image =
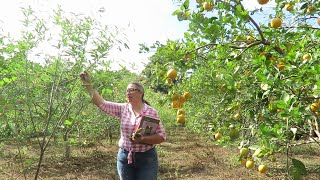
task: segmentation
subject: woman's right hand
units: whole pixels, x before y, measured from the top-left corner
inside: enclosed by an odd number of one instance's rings
[[[84,85],[85,84],[90,84],[91,82],[90,76],[88,72],[87,71],[83,71],[80,75],[80,78]]]

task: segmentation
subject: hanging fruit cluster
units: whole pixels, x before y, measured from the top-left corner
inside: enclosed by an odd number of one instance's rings
[[[177,109],[177,115],[176,119],[177,123],[182,124],[184,124],[186,119],[185,116],[185,111],[183,108],[184,103],[191,98],[191,94],[188,92],[184,92],[181,94],[175,91],[171,91],[170,96],[171,103],[171,107],[174,109]],[[177,71],[174,69],[170,69],[167,73],[167,80],[166,80],[168,84],[172,84],[171,83],[176,81],[177,77]]]

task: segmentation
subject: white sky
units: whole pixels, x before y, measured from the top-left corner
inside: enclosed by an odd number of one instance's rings
[[[139,48],[138,44],[143,43],[149,45],[157,41],[164,43],[168,39],[174,40],[183,38],[183,34],[187,29],[188,26],[186,21],[179,22],[176,17],[171,15],[173,11],[177,9],[171,0],[86,0],[0,0],[0,30],[10,33],[10,36],[14,36],[21,28],[20,20],[24,17],[20,8],[31,6],[31,8],[41,16],[46,16],[60,5],[62,9],[65,13],[73,12],[77,14],[80,13],[98,20],[105,24],[112,24],[121,27],[126,27],[125,33],[129,42],[130,50],[123,49],[120,53],[117,49],[111,50],[109,58],[114,61],[113,65],[114,69],[117,69],[119,64],[125,65],[129,69],[140,73],[144,66],[144,63],[148,63],[148,57],[152,54],[139,54]],[[256,0],[244,0],[244,5],[250,9],[259,6]],[[99,12],[102,7],[105,11],[103,13]],[[189,0],[194,6],[195,0]],[[129,23],[131,28],[127,28]],[[136,65],[133,68],[132,64]]]

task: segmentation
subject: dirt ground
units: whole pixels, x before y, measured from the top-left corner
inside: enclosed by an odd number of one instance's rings
[[[159,158],[159,180],[174,180],[178,179],[185,180],[204,180],[235,179],[239,180],[243,179],[286,179],[286,156],[283,154],[276,154],[276,162],[267,161],[268,170],[266,174],[260,174],[257,169],[257,165],[252,169],[247,169],[240,164],[237,160],[238,150],[237,148],[232,149],[219,146],[209,139],[195,135],[186,131],[182,128],[169,130],[167,141],[157,147]],[[118,179],[116,168],[117,140],[115,139],[113,143],[103,142],[92,144],[84,147],[80,146],[73,147],[72,152],[72,157],[68,159],[63,157],[64,149],[58,145],[51,145],[48,149],[41,170],[39,179],[57,180],[64,179],[87,179],[93,180],[97,179],[110,180],[114,180]],[[16,145],[5,145],[1,147],[0,160],[0,179],[34,179],[35,170],[37,163],[37,144],[33,144],[19,150],[23,156],[19,157]],[[320,155],[319,146],[314,147],[318,149],[309,146],[295,154],[295,158],[300,160],[306,164],[308,175],[303,179],[320,180]],[[22,158],[24,163],[20,163]]]

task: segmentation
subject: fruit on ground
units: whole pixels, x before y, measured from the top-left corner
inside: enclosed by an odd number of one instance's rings
[[[282,20],[279,18],[273,18],[271,21],[271,27],[274,28],[279,28],[282,24]]]
[[[246,167],[250,169],[252,169],[254,166],[254,161],[250,160],[249,159],[246,163]]]
[[[174,69],[170,69],[167,73],[167,77],[171,79],[171,80],[175,80],[177,76],[177,71]]]
[[[188,92],[184,92],[183,96],[186,100],[191,98],[191,94]]]
[[[208,11],[212,11],[214,7],[211,3],[205,2],[204,1],[203,6],[204,10]]]
[[[181,106],[186,100],[184,96],[180,96],[179,98],[180,104]]]
[[[265,173],[267,170],[267,166],[263,164],[261,164],[260,166],[259,164],[258,171],[261,173]]]
[[[246,159],[242,159],[241,161],[241,165],[243,166],[247,166],[246,165],[247,160]]]
[[[243,157],[247,157],[249,153],[249,150],[247,148],[244,148],[240,149],[240,156]]]
[[[304,55],[303,56],[303,60],[305,61],[310,59],[311,57],[312,56],[308,53]]]
[[[285,7],[286,10],[288,11],[292,11],[294,7],[294,6],[290,4],[286,4]]]
[[[177,116],[177,122],[181,124],[184,124],[185,122],[185,115],[181,115],[183,114]]]
[[[257,0],[258,3],[262,5],[266,4],[270,1],[268,0]]]
[[[240,155],[243,157],[247,157],[249,153],[249,152],[248,148],[241,148],[240,151]]]
[[[221,139],[222,138],[222,134],[218,132],[219,133],[214,134],[214,138],[217,140]]]

